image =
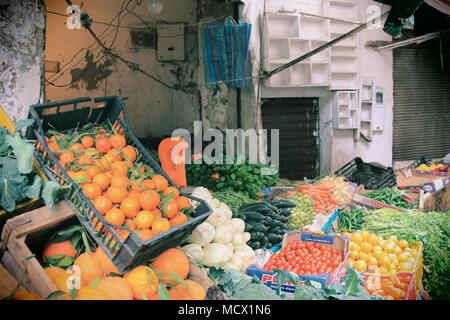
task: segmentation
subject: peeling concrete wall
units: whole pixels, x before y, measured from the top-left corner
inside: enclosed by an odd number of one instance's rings
[[[47,13],[47,42],[46,59],[60,62],[63,72],[57,75],[47,72],[45,77],[57,85],[46,85],[46,98],[50,101],[54,101],[85,96],[94,97],[109,95],[121,96],[127,107],[132,130],[139,137],[157,137],[170,134],[176,128],[193,129],[193,122],[200,119],[200,96],[198,92],[186,93],[173,89],[169,89],[139,72],[132,70],[121,61],[111,56],[102,58],[104,54],[86,29],[70,30],[64,25],[67,17]],[[152,14],[147,9],[148,1],[140,1],[141,5],[133,6],[139,1],[105,0],[84,0],[80,11],[87,12],[93,20],[117,25],[118,18],[113,19],[120,10],[122,3],[130,3],[128,7],[134,14],[124,10],[121,15],[121,28],[96,23],[92,24],[92,28],[108,48],[112,44],[112,49],[123,58],[136,63],[148,73],[170,85],[174,86],[198,81],[197,23],[197,5],[195,0],[163,0],[164,9],[160,14]],[[132,48],[130,44],[130,27],[139,28],[156,25],[158,21],[172,23],[186,23],[185,32],[185,61],[160,62],[157,58],[157,49]],[[46,0],[47,10],[66,14],[67,3],[59,0]]]
[[[42,77],[44,64],[45,30],[45,10],[43,0],[34,0],[12,1],[0,0],[0,103],[8,114],[13,122],[18,120],[27,118],[29,106],[36,103],[42,102],[43,90],[43,81]]]

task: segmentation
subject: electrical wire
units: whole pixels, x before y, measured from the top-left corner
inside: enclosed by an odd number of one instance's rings
[[[95,44],[97,44],[94,40],[89,46],[81,49],[76,53],[75,53],[69,61],[62,66],[61,67],[58,73],[53,74],[47,79],[53,83],[61,77],[67,69],[69,69],[68,65],[80,54],[84,51],[88,50],[94,46],[94,50],[95,50],[99,47]],[[108,36],[114,31],[112,30],[106,34],[105,34],[109,29],[109,27],[103,30],[99,37],[103,39],[102,37],[106,38]],[[79,64],[84,60],[85,56],[84,56],[78,60],[77,61],[74,65],[78,65]],[[112,18],[111,22],[115,20],[121,13],[120,11]],[[133,9],[135,8],[134,6]]]

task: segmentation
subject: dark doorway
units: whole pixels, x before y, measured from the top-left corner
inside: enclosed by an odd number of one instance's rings
[[[279,129],[280,169],[280,176],[287,179],[300,180],[304,178],[315,178],[319,172],[319,160],[318,131],[319,125],[318,102],[318,98],[278,98],[274,99],[263,99],[262,112],[262,116],[263,128],[270,132],[270,129]],[[268,140],[270,143],[270,136]]]

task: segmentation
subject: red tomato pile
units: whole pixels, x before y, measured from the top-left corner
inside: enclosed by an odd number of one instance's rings
[[[273,271],[274,268],[291,271],[299,275],[328,273],[336,270],[343,260],[343,253],[336,249],[320,243],[310,242],[303,242],[298,240],[294,240],[287,245],[284,249],[272,255],[263,268],[266,271]]]

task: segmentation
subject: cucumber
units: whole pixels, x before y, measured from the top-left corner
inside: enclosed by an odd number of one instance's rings
[[[259,240],[260,246],[260,248],[266,248],[267,243],[269,242],[267,238],[268,237],[264,237]]]
[[[256,250],[260,248],[260,243],[257,241],[253,241],[252,243],[251,241],[250,247],[254,250]]]
[[[251,239],[254,240],[258,240],[264,237],[264,233],[260,232],[252,231],[250,231]]]
[[[273,244],[270,242],[269,241],[266,245],[266,248],[271,249],[269,248],[273,247]]]
[[[296,207],[296,203],[290,200],[286,200],[286,199],[284,200],[273,200],[265,202],[268,203],[272,205],[277,207],[278,208],[292,208]]]
[[[268,216],[266,216],[265,219],[265,223],[267,226],[271,226],[272,224],[273,222],[274,224],[274,220]]]
[[[279,210],[279,214],[285,216],[285,217],[289,217],[291,215],[291,211],[287,208],[284,208]]]
[[[269,227],[264,226],[264,224],[260,223],[253,223],[252,226],[252,230],[258,232],[267,232],[268,228]]]
[[[232,218],[238,218],[238,212],[234,210],[232,212]]]
[[[271,228],[266,232],[274,234],[279,234],[281,233],[281,229],[278,227],[273,227]]]
[[[238,211],[247,211],[247,209],[251,209],[253,211],[255,209],[265,208],[270,206],[271,205],[265,202],[256,202],[258,203],[254,203],[246,204],[240,207]]]
[[[237,216],[237,218],[241,219],[245,221],[247,217],[245,217],[247,216],[241,213],[240,212]]]
[[[253,228],[251,224],[247,223],[245,223],[245,230],[243,231],[248,232]]]
[[[257,212],[251,211],[247,212],[245,212],[245,215],[248,220],[259,221],[260,221],[264,220],[265,216]]]
[[[269,242],[273,243],[277,244],[275,243],[279,243],[281,242],[283,238],[282,236],[278,234],[268,233],[266,236],[269,241]]]

